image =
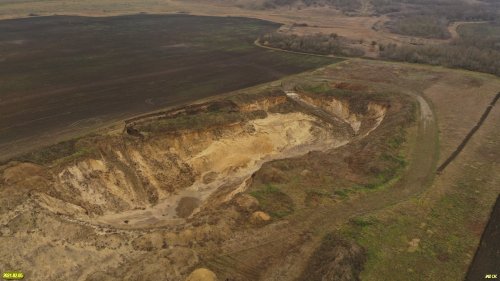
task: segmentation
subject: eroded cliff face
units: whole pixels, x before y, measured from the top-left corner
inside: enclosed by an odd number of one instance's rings
[[[301,98],[308,103],[312,104],[323,109],[331,114],[340,118],[350,124],[351,127],[356,134],[360,134],[365,136],[374,129],[379,126],[386,114],[388,105],[375,102],[368,102],[360,108],[354,109],[355,107],[349,101],[331,97],[326,97],[322,99],[316,98],[306,95],[301,95]]]
[[[242,111],[248,112],[258,110],[266,110],[266,111],[274,107],[287,102],[287,98],[284,94],[280,96],[276,96],[272,97],[262,98],[252,102],[247,103],[243,103],[239,105],[239,109]]]
[[[96,145],[98,153],[50,168],[52,182],[50,192],[37,193],[36,198],[40,205],[52,211],[88,222],[123,227],[143,227],[162,224],[181,223],[184,219],[205,208],[228,201],[236,194],[244,191],[252,174],[259,170],[263,163],[274,160],[299,156],[312,151],[324,151],[344,145],[354,138],[349,135],[338,135],[335,126],[297,109],[286,113],[271,113],[270,109],[288,102],[286,95],[261,99],[237,105],[238,111],[243,112],[266,111],[265,116],[224,125],[197,129],[186,129],[150,134],[144,137],[126,135],[102,137]],[[307,96],[301,96],[305,102],[347,122],[357,134],[367,134],[379,125],[386,113],[386,106],[370,102],[362,112],[355,112],[348,102],[335,99],[317,99]],[[4,181],[12,183],[12,175],[4,172]],[[148,117],[147,122],[158,122]]]

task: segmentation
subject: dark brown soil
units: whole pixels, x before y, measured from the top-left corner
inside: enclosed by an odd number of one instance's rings
[[[221,93],[247,87],[334,62],[332,59],[279,53],[254,46],[253,41],[261,34],[277,28],[277,24],[258,20],[229,17],[222,18],[181,15],[131,15],[102,18],[59,16],[29,18],[0,21],[0,149],[1,158],[10,157],[18,151],[41,144],[48,138],[56,138],[83,129],[94,128],[111,120],[119,119],[169,106],[182,104]]]
[[[190,216],[194,210],[195,209],[199,206],[200,202],[200,200],[196,198],[192,197],[182,197],[176,209],[177,216],[182,218],[186,218]]]

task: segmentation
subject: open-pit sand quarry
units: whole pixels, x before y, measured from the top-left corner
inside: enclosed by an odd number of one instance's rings
[[[300,113],[270,114],[266,118],[254,120],[241,124],[231,125],[218,131],[194,132],[185,132],[178,136],[157,140],[160,143],[138,149],[132,149],[122,152],[129,154],[129,163],[120,151],[120,161],[137,167],[144,178],[157,191],[160,203],[142,210],[135,210],[101,216],[96,220],[114,225],[122,225],[126,219],[131,226],[140,226],[157,225],[162,222],[189,215],[188,212],[182,215],[177,211],[190,207],[178,205],[180,203],[191,204],[194,209],[196,202],[203,203],[216,189],[226,186],[235,189],[223,198],[214,198],[208,202],[215,200],[229,201],[236,192],[245,191],[245,186],[252,174],[260,168],[263,163],[276,159],[298,156],[314,150],[321,150],[337,147],[346,143],[348,138],[336,138],[329,127],[318,123],[313,117]],[[82,190],[82,185],[88,182],[88,175],[95,171],[101,172],[104,177],[97,180],[94,185],[111,187],[115,190],[114,194],[130,206],[141,207],[141,196],[134,191],[131,183],[124,178],[118,178],[123,173],[105,165],[103,160],[91,160],[71,167],[60,174],[61,184]],[[190,179],[187,187],[176,186],[177,177],[186,177]],[[114,184],[116,179],[127,186],[126,193],[120,192],[120,188]],[[172,196],[168,192],[169,186],[176,189]],[[82,195],[88,198],[96,197],[95,194]],[[105,199],[95,204],[106,205]],[[174,169],[164,169],[170,166]]]
[[[118,142],[105,147],[99,156],[81,159],[53,170],[53,186],[58,195],[38,194],[37,201],[45,208],[89,223],[124,228],[158,227],[168,224],[178,224],[202,209],[229,201],[237,194],[245,191],[252,175],[265,163],[273,160],[300,156],[312,151],[324,151],[344,145],[353,139],[365,136],[383,120],[385,107],[375,104],[369,104],[365,115],[350,112],[349,105],[335,99],[325,102],[295,95],[292,101],[305,103],[305,112],[269,113],[269,107],[292,102],[284,97],[275,98],[241,106],[237,109],[244,112],[265,112],[265,117],[221,126],[156,134],[139,141],[116,138],[111,142]],[[319,112],[337,119],[340,124],[329,123]],[[139,119],[134,126],[141,127]],[[348,126],[351,130],[345,130],[342,125]],[[69,202],[61,198],[71,198]]]
[[[7,265],[22,268],[29,280],[49,279],[54,280],[154,280],[159,267],[163,267],[162,280],[183,280],[201,260],[196,252],[188,248],[200,238],[216,235],[219,244],[235,230],[229,221],[234,220],[234,204],[245,213],[250,211],[249,222],[257,226],[268,223],[274,219],[259,208],[257,200],[246,193],[256,172],[265,164],[276,160],[300,157],[309,153],[330,151],[367,136],[381,124],[389,107],[387,103],[370,102],[355,110],[349,101],[335,98],[316,98],[299,93],[275,91],[269,95],[250,95],[247,101],[224,100],[193,105],[135,119],[123,129],[115,128],[79,139],[76,146],[80,149],[74,154],[57,159],[45,165],[12,161],[0,168],[2,191],[15,197],[2,210],[2,236],[8,243],[2,243],[1,252],[6,252],[11,239],[16,239],[16,250]],[[146,269],[141,268],[153,258],[143,258],[154,248],[165,254]],[[221,123],[211,122],[210,117],[226,114],[244,117]],[[181,120],[202,120],[203,125],[192,126],[187,123],[170,130],[170,125],[185,122]],[[199,219],[210,220],[203,233],[192,230],[193,226],[200,226]],[[209,242],[204,249],[210,252],[216,245]],[[20,192],[29,195],[21,200]],[[220,220],[222,225],[210,226]]]

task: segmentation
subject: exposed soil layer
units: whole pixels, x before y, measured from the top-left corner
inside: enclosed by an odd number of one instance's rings
[[[261,34],[276,29],[279,25],[265,21],[230,17],[225,18],[201,17],[182,15],[132,15],[101,18],[63,16],[42,17],[0,21],[0,113],[0,160],[4,160],[15,154],[24,150],[53,142],[86,129],[100,127],[107,122],[169,106],[184,104],[220,93],[247,87],[334,62],[326,58],[311,58],[294,54],[282,55],[255,47],[252,42]]]
[[[181,218],[185,218],[189,217],[192,213],[199,205],[199,199],[194,197],[182,197],[179,201],[179,202],[176,208],[176,214]]]

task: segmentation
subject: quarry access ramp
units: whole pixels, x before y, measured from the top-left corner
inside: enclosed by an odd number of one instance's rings
[[[293,102],[300,106],[305,112],[314,116],[324,121],[333,125],[339,129],[342,135],[346,135],[350,137],[355,137],[356,133],[349,123],[336,116],[331,113],[327,112],[319,107],[309,103],[303,100],[300,95],[293,91],[284,91],[288,99]]]

